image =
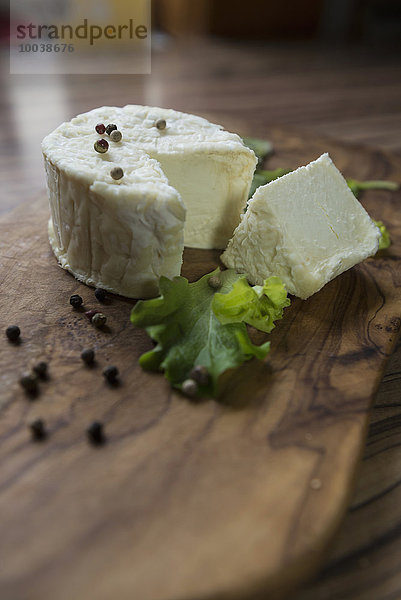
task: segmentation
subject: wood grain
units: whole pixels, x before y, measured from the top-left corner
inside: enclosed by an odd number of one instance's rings
[[[105,333],[92,328],[82,313],[71,310],[67,300],[72,293],[81,293],[88,308],[98,307],[92,291],[58,268],[46,241],[47,206],[43,198],[18,209],[0,221],[1,328],[16,321],[22,328],[22,344],[13,346],[4,338],[1,345],[0,508],[3,521],[0,543],[0,595],[8,600],[108,599],[112,597],[147,600],[253,599],[282,597],[315,570],[344,513],[365,436],[368,410],[400,328],[400,262],[401,222],[396,207],[400,195],[377,192],[365,196],[364,203],[371,214],[387,223],[395,243],[389,250],[340,276],[307,301],[294,300],[285,317],[271,335],[272,351],[267,363],[251,362],[226,379],[226,392],[219,402],[209,400],[195,404],[172,392],[161,376],[143,373],[136,363],[140,354],[152,346],[147,337],[127,324],[132,302],[115,296],[105,308],[110,324]],[[285,134],[278,129],[270,132],[278,151],[272,164],[302,165],[327,149],[345,174],[361,178],[400,177],[400,160],[387,154],[342,146],[331,141]],[[32,402],[18,387],[18,376],[23,370],[42,357],[49,361],[50,379],[42,384],[40,396]],[[217,253],[190,250],[185,255],[184,274],[195,279],[218,263]],[[85,427],[94,419],[105,421],[108,444],[103,448],[90,447],[85,438]],[[50,439],[38,445],[30,441],[26,423],[38,415],[47,420]],[[102,367],[114,363],[121,370],[121,386],[108,388],[101,375]],[[96,346],[97,366],[88,370],[78,356],[84,346]]]

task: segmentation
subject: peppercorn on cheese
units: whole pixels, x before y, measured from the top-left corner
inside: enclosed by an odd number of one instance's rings
[[[281,277],[289,292],[305,300],[319,290],[333,278],[368,257],[375,254],[378,248],[380,232],[349,188],[345,180],[328,155],[324,153],[320,158],[266,185],[259,187],[248,203],[248,208],[221,258],[225,265],[245,274],[252,284],[262,284],[267,277],[274,275]]]
[[[81,115],[61,125],[44,139],[42,144],[49,192],[51,212],[49,235],[52,247],[61,265],[83,282],[130,297],[150,297],[158,294],[158,277],[179,275],[182,261],[183,244],[198,248],[224,248],[238,223],[246,202],[256,162],[255,154],[245,146],[239,137],[202,118],[168,109],[129,105],[124,107],[101,107]],[[114,143],[108,134],[100,135],[94,130],[97,123],[116,124],[122,135],[121,141]],[[105,139],[109,145],[107,152],[97,153],[93,146],[98,139]],[[110,172],[117,167],[123,169],[123,177],[115,180]],[[155,123],[166,120],[166,128],[160,129]]]

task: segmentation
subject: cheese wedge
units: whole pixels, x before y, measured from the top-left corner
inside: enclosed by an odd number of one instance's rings
[[[158,295],[158,278],[162,275],[171,278],[181,272],[183,245],[199,248],[224,248],[238,223],[246,202],[256,162],[255,154],[245,146],[239,137],[200,117],[162,108],[130,105],[123,107],[102,107],[83,114],[61,125],[44,139],[42,145],[48,184],[51,214],[49,225],[49,239],[60,264],[82,281],[129,297],[142,298]],[[121,142],[113,143],[107,134],[100,136],[94,131],[97,123],[116,124],[123,136]],[[109,150],[102,155],[94,150],[94,142],[102,137],[109,142]],[[117,166],[123,169],[124,177],[115,181],[110,175],[111,169]],[[157,129],[156,124],[161,118],[166,121],[166,129]]]
[[[248,203],[248,208],[221,258],[226,266],[246,275],[250,283],[262,285],[265,279],[272,275],[280,276],[290,293],[305,299],[319,290],[333,278],[368,257],[375,254],[378,248],[380,232],[349,188],[345,180],[328,155],[324,153],[320,158],[264,186],[259,187]]]

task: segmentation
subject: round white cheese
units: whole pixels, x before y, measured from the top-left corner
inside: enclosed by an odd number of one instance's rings
[[[159,276],[171,277],[180,273],[184,240],[186,245],[199,248],[224,248],[238,223],[246,202],[256,162],[254,153],[246,148],[239,137],[200,117],[166,109],[129,105],[124,107],[101,107],[80,115],[61,125],[44,139],[42,145],[45,160],[51,211],[49,234],[52,247],[61,265],[82,281],[130,297],[149,297],[157,294]],[[116,124],[122,135],[121,142],[113,142],[107,134],[100,136],[94,131],[97,123]],[[94,150],[94,142],[100,138],[106,139],[109,144],[108,152],[101,154]],[[109,175],[113,167],[121,167],[125,173],[121,179],[115,180]],[[160,118],[166,121],[166,129],[157,129],[156,124]]]

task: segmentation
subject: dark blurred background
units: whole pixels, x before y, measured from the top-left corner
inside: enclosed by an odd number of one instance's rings
[[[357,40],[364,41],[374,41],[381,40],[398,42],[401,36],[401,2],[397,0],[292,0],[285,2],[262,0],[253,0],[246,2],[239,0],[199,0],[192,2],[185,0],[155,0],[154,22],[156,27],[174,34],[202,34],[222,36],[234,39],[284,40],[319,39],[337,41]]]

